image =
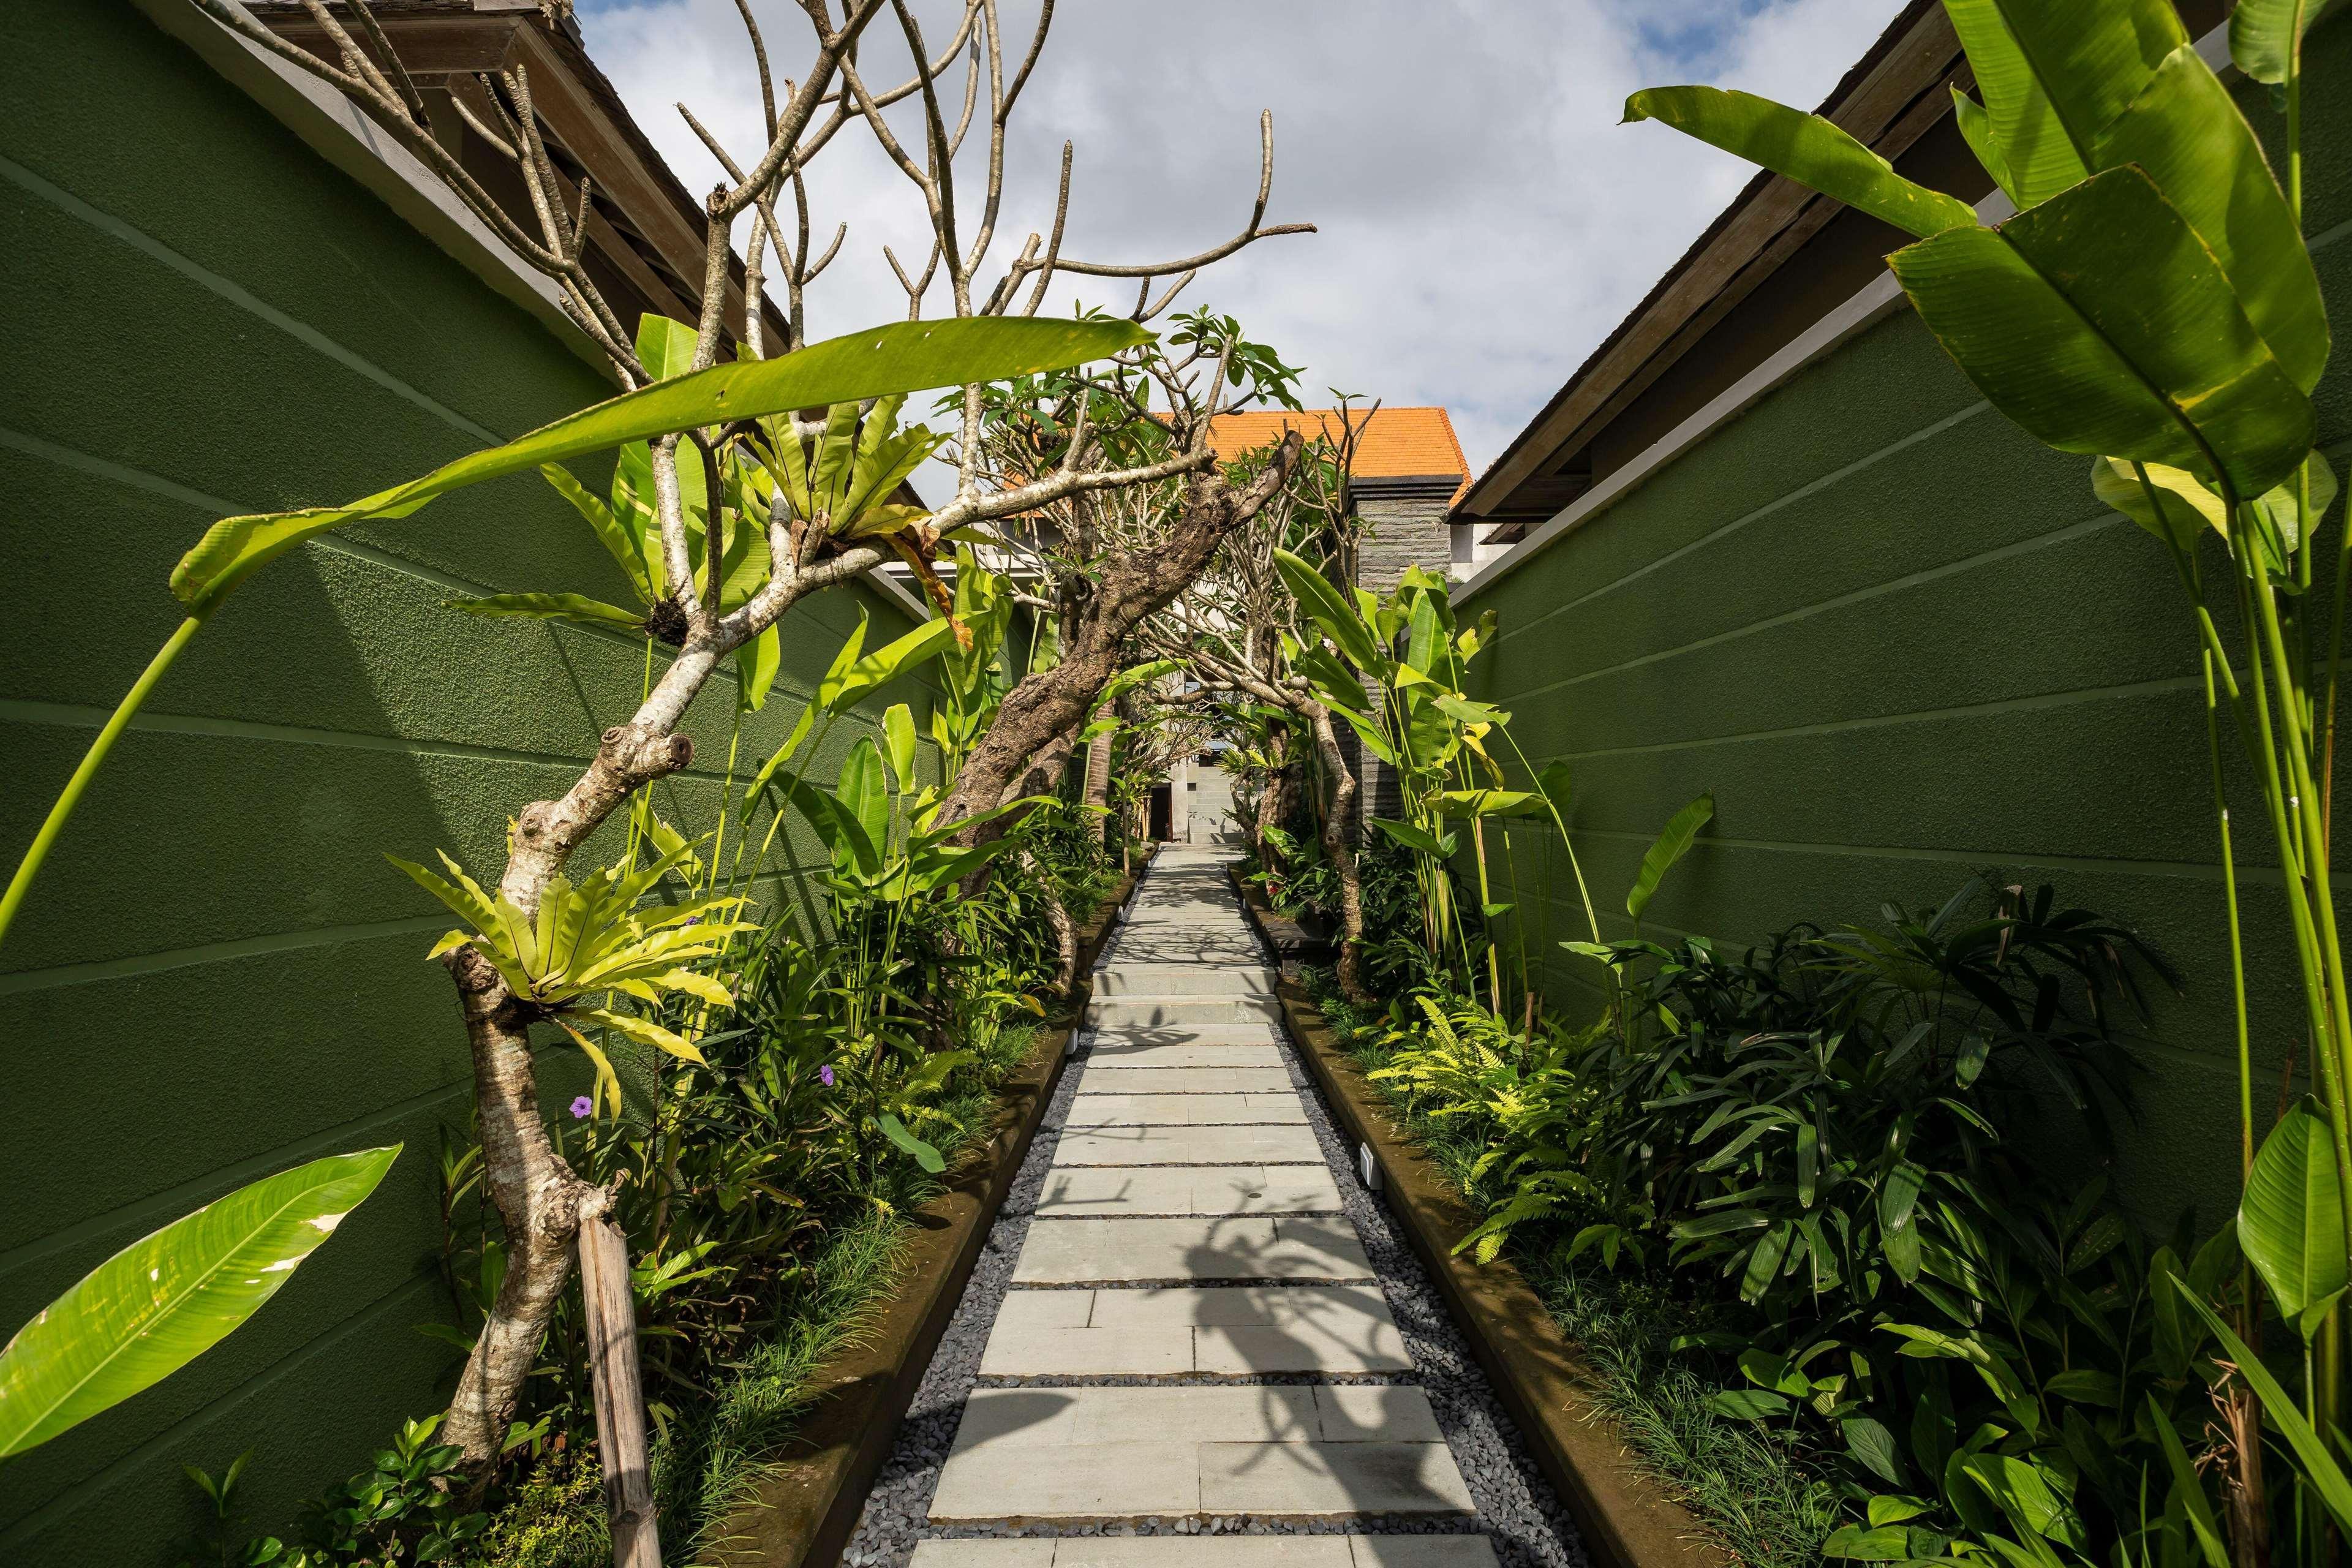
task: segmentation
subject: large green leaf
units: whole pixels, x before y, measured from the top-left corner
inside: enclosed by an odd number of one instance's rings
[[[1805,184],[1915,236],[1926,237],[1953,227],[1975,227],[1978,216],[1970,205],[1904,178],[1884,159],[1830,121],[1748,93],[1699,86],[1647,89],[1628,98],[1623,117],[1626,123],[1652,118]]]
[[[2030,207],[2087,177],[2090,171],[2074,147],[1994,0],[1944,0],[1946,10],[1965,49],[1983,99],[1984,130],[1997,152],[1997,163],[1979,155],[2017,208]]]
[[[539,469],[545,480],[589,522],[604,547],[628,577],[643,603],[650,605],[657,596],[654,580],[656,574],[648,560],[646,537],[638,528],[624,524],[605,503],[591,494],[562,466],[549,463]]]
[[[1293,666],[1327,698],[1351,711],[1365,712],[1372,707],[1371,700],[1360,680],[1319,642],[1296,647],[1291,655]]]
[[[2100,174],[1993,229],[1953,229],[1895,252],[1889,263],[1931,331],[1996,407],[2042,442],[2062,450],[2159,462],[2221,479],[2242,498],[2261,495],[2303,461],[2314,432],[2312,406],[2250,322],[2211,255],[2142,172],[2128,166]]]
[[[680,321],[648,312],[641,316],[635,344],[642,366],[657,381],[674,379],[688,373],[698,341],[697,328]]]
[[[0,1353],[0,1459],[33,1447],[165,1378],[236,1329],[288,1281],[295,1269],[376,1186],[402,1149],[393,1146],[320,1159],[246,1185],[132,1244],[93,1270],[25,1326]]]
[[[2341,1188],[2330,1129],[2324,1113],[2308,1099],[2290,1110],[2264,1140],[2246,1180],[2236,1225],[2242,1249],[2265,1283],[2283,1315],[2297,1324],[2307,1341],[2347,1283],[2347,1245]]]
[[[890,815],[890,804],[878,748],[870,737],[859,739],[845,756],[839,777],[837,797],[845,811],[854,818],[877,857],[887,851]],[[860,855],[860,863],[865,864],[866,857]]]
[[[2168,57],[2189,39],[2170,0],[1995,0],[2011,33],[2078,154],[2088,167],[2098,169],[2095,154],[2101,137]]]
[[[2271,85],[2283,85],[2300,47],[2301,38],[2320,17],[2335,8],[2339,0],[2239,0],[2230,21],[2230,44],[2233,63],[2253,79]]]
[[[2251,321],[2299,388],[2308,394],[2316,384],[2329,353],[2329,330],[2317,277],[2295,219],[2253,131],[2225,88],[2191,45],[2184,43],[2168,58],[2099,142],[2095,163],[2102,170],[2138,164],[2211,253]]]
[[[916,787],[914,770],[917,754],[917,737],[910,707],[903,702],[889,706],[884,716],[883,731],[895,787],[902,794],[911,794]]]
[[[1371,630],[1333,584],[1304,559],[1279,548],[1274,553],[1276,564],[1299,606],[1317,623],[1346,658],[1359,669],[1377,675],[1383,664]]]
[[[1626,901],[1627,913],[1638,921],[1666,872],[1687,852],[1699,831],[1712,817],[1715,804],[1711,791],[1698,796],[1676,813],[1646,852]]]
[[[953,624],[944,618],[928,621],[869,655],[860,657],[869,620],[861,608],[859,619],[784,742],[761,766],[743,794],[747,807],[767,786],[807,739],[819,717],[843,712],[877,689],[954,646]]]
[[[2162,464],[2132,462],[2104,457],[2095,459],[2092,477],[2094,492],[2101,501],[2128,517],[2142,529],[2184,552],[2192,552],[2206,527],[2228,534],[2228,513],[2219,497],[2186,470]]]
[[[449,607],[484,616],[552,619],[640,633],[644,628],[644,615],[573,593],[521,593],[445,601]]]
[[[1083,363],[1150,341],[1143,330],[1127,321],[984,318],[899,323],[842,336],[773,360],[740,362],[653,384],[568,416],[505,445],[468,455],[426,475],[346,506],[226,519],[215,524],[172,574],[173,592],[193,607],[209,606],[268,561],[311,538],[360,521],[405,517],[447,491],[504,475],[688,428],[892,394],[1014,377]]]
[[[735,652],[739,680],[738,700],[744,711],[756,711],[762,708],[781,669],[781,638],[779,626],[771,624]]]

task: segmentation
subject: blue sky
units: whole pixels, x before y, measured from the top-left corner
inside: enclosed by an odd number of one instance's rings
[[[1269,221],[1313,221],[1317,236],[1270,239],[1203,273],[1185,298],[1234,314],[1307,373],[1311,402],[1333,385],[1393,403],[1448,405],[1475,469],[1486,465],[1745,182],[1748,168],[1659,126],[1617,124],[1627,92],[1667,81],[1717,81],[1813,107],[1901,8],[1899,0],[1061,0],[1036,75],[1015,112],[996,259],[1010,260],[1029,231],[1048,225],[1062,141],[1076,146],[1068,252],[1103,260],[1148,261],[1199,250],[1236,230],[1255,190],[1259,110],[1275,110],[1277,163]],[[740,155],[757,151],[758,89],[732,0],[583,0],[578,12],[591,51],[690,189],[706,190],[719,172],[671,106],[681,99]],[[848,223],[844,252],[812,296],[811,331],[821,337],[905,314],[906,301],[879,249],[920,257],[926,232],[917,195],[866,134],[849,130],[824,152],[810,175],[813,220],[823,236]],[[781,75],[807,57],[806,23],[788,0],[752,0]],[[869,78],[907,58],[885,16],[867,45]],[[920,0],[916,11],[934,38],[952,26],[957,5]],[[1026,39],[1035,0],[1006,0],[1007,32]],[[975,132],[960,161],[960,178],[976,183],[982,137]]]

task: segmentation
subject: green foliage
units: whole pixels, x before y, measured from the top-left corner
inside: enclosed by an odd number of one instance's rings
[[[203,1353],[250,1318],[376,1186],[402,1150],[396,1145],[316,1160],[239,1188],[131,1244],[90,1272],[18,1331],[0,1353],[0,1459],[22,1453],[153,1385]]]
[[[722,952],[729,938],[757,927],[729,918],[744,905],[741,897],[703,899],[642,911],[638,906],[667,875],[691,860],[691,846],[656,825],[670,847],[648,865],[633,868],[626,861],[593,873],[577,885],[560,873],[549,881],[535,915],[527,915],[503,894],[488,894],[445,853],[440,856],[450,879],[392,856],[386,858],[467,921],[472,930],[446,933],[428,956],[436,959],[463,945],[475,948],[496,968],[519,1003],[564,1029],[595,1064],[598,1099],[610,1113],[619,1109],[620,1087],[607,1055],[579,1026],[592,1025],[689,1062],[701,1061],[692,1039],[652,1016],[623,1012],[609,1004],[619,994],[653,1007],[676,995],[722,1007],[733,999],[725,986],[698,967]]]
[[[271,1535],[238,1542],[233,1497],[250,1454],[238,1457],[217,1479],[193,1467],[185,1472],[205,1498],[213,1516],[180,1568],[271,1564],[278,1568],[399,1568],[452,1563],[489,1524],[489,1515],[459,1508],[464,1479],[457,1473],[460,1452],[456,1447],[431,1443],[441,1417],[405,1421],[390,1447],[375,1453],[371,1467],[309,1505],[303,1544],[290,1545]]]

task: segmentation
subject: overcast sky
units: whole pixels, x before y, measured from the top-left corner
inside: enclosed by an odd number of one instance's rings
[[[1187,255],[1229,237],[1245,221],[1258,175],[1258,111],[1274,110],[1277,164],[1267,222],[1313,222],[1317,235],[1269,238],[1204,271],[1183,298],[1233,314],[1295,364],[1310,406],[1333,387],[1400,405],[1448,405],[1475,471],[1482,470],[1747,180],[1748,167],[1654,124],[1619,127],[1623,98],[1640,86],[1705,80],[1814,107],[1901,8],[1901,0],[1062,0],[1035,75],[1014,110],[1003,213],[984,286],[1050,216],[1062,141],[1076,143],[1066,256],[1139,263]],[[720,173],[672,106],[682,100],[740,158],[754,156],[761,137],[757,80],[732,0],[582,0],[578,13],[592,53],[689,189],[706,192]],[[819,157],[809,180],[820,248],[838,222],[849,225],[842,254],[811,295],[812,338],[903,316],[907,301],[880,251],[888,243],[912,270],[929,245],[919,197],[866,132],[851,128]],[[794,74],[808,56],[806,22],[789,0],[754,0],[779,74]],[[867,79],[899,78],[908,55],[887,11],[868,34]],[[1055,297],[1132,308],[1133,288],[1079,279]],[[984,130],[975,127],[959,160],[959,178],[976,190],[985,165]],[[1025,44],[1036,0],[1006,0],[1008,53]],[[961,7],[926,0],[916,8],[936,47]]]

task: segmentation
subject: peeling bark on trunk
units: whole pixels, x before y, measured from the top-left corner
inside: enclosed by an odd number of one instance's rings
[[[999,800],[1026,763],[1055,736],[1076,728],[1119,666],[1124,644],[1147,617],[1163,608],[1201,575],[1221,542],[1259,510],[1287,482],[1303,446],[1294,430],[1247,489],[1237,493],[1219,477],[1196,473],[1189,477],[1181,513],[1165,539],[1150,549],[1122,552],[1106,561],[1097,590],[1079,616],[1076,632],[1066,639],[1063,660],[1052,668],[1025,675],[1005,697],[990,733],[972,752],[940,817],[955,821]],[[974,842],[1002,834],[1003,820],[978,827],[970,837]]]
[[[1287,804],[1288,769],[1286,759],[1288,738],[1278,729],[1269,737],[1268,756],[1272,764],[1258,798],[1255,833],[1260,867],[1269,874],[1269,884],[1281,868],[1281,858],[1272,843],[1270,830],[1279,827],[1285,819]]]
[[[1358,1006],[1370,1006],[1374,1002],[1361,978],[1363,916],[1360,872],[1350,840],[1358,786],[1338,742],[1328,708],[1310,700],[1300,710],[1309,722],[1321,763],[1331,782],[1331,796],[1323,821],[1322,842],[1340,882],[1344,934],[1338,969],[1338,982],[1348,1002]]]
[[[502,1221],[508,1269],[458,1383],[439,1436],[460,1448],[467,1468],[484,1473],[495,1460],[553,1310],[569,1279],[583,1217],[603,1213],[608,1194],[578,1176],[556,1152],[541,1120],[529,1034],[534,1010],[514,995],[486,958],[469,945],[446,955],[471,1047],[486,1192]],[[546,887],[599,826],[641,788],[689,764],[694,746],[676,729],[714,670],[741,642],[788,612],[800,598],[860,573],[881,559],[877,551],[861,546],[770,586],[761,618],[692,633],[629,722],[604,731],[595,759],[562,797],[529,804],[518,814],[499,891],[527,916],[537,914]]]
[[[1089,742],[1083,798],[1085,805],[1100,808],[1108,805],[1116,735],[1104,735]],[[1108,813],[1091,819],[1091,826],[1098,842],[1106,845],[1109,842],[1112,820]]]
[[[575,1175],[555,1152],[540,1115],[525,1016],[489,962],[472,947],[462,947],[446,960],[457,985],[473,1049],[486,1189],[503,1223],[509,1263],[501,1286],[459,1380],[440,1436],[463,1450],[469,1464],[485,1465],[497,1455],[525,1380],[539,1352],[545,1328],[569,1278],[572,1244],[583,1209],[600,1206],[604,1194]]]

